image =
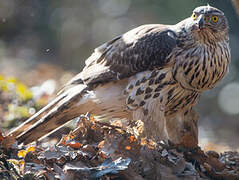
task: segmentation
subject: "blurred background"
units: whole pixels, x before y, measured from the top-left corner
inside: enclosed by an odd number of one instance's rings
[[[33,0],[29,1],[25,0],[2,0],[0,3],[0,74],[9,77],[16,77],[30,87],[37,86],[46,90],[50,94],[59,88],[66,81],[83,68],[85,59],[92,53],[93,49],[116,36],[140,25],[153,23],[174,24],[191,15],[193,9],[198,6],[209,4],[223,10],[228,18],[230,26],[230,43],[232,54],[232,61],[229,74],[218,87],[204,94],[196,108],[199,114],[199,130],[200,144],[206,148],[214,148],[215,146],[220,150],[228,149],[235,150],[239,150],[239,143],[238,139],[239,133],[239,51],[239,19],[230,0],[202,0],[198,1],[188,0],[119,0],[59,0],[55,1],[45,0]]]

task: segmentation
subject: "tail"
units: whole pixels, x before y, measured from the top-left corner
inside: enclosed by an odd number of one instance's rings
[[[54,132],[60,128],[65,124],[74,118],[85,112],[80,111],[78,104],[84,95],[87,91],[87,86],[83,84],[79,84],[72,87],[58,95],[55,99],[31,117],[18,127],[8,134],[13,135],[19,143],[27,144],[39,139],[47,136]]]

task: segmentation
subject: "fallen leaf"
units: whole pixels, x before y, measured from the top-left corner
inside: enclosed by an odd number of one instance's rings
[[[127,150],[131,150],[131,146],[126,146],[125,149]]]
[[[127,169],[129,164],[130,164],[131,160],[130,158],[123,159],[122,157],[119,158],[113,161],[112,160],[111,158],[107,159],[100,165],[96,167],[78,167],[69,163],[64,166],[64,171],[72,171],[85,172],[89,172],[91,176],[91,178],[98,178],[104,175],[109,174],[116,174],[120,171]]]
[[[3,139],[0,141],[0,145],[5,149],[8,149],[16,142],[15,137],[14,137],[11,135],[4,137],[2,136]]]
[[[20,150],[20,152],[19,150],[17,154],[19,158],[24,158],[26,156],[27,152],[26,150]]]

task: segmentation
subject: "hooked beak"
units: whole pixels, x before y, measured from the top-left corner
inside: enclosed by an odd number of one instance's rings
[[[202,15],[198,18],[198,20],[197,24],[199,29],[201,30],[205,28],[204,19]]]

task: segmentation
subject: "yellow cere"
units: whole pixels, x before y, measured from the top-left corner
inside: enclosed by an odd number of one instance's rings
[[[215,15],[211,17],[211,19],[214,23],[218,22],[219,19],[218,16]]]

